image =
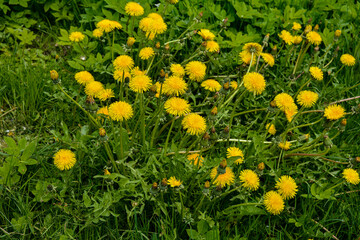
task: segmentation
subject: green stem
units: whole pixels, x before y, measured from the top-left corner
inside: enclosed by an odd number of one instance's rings
[[[251,55],[251,59],[249,67],[247,71],[248,74],[250,70],[252,65],[254,53],[252,51]]]
[[[295,74],[297,69],[301,64],[307,51],[311,44],[312,43],[308,43],[305,48],[303,52],[300,49],[299,55],[297,60],[293,71],[293,75]]]
[[[313,125],[321,121],[323,119],[321,116],[321,118],[314,122],[301,125],[297,126],[294,127],[289,129],[288,131],[291,131],[295,129],[304,127]]]
[[[146,143],[145,126],[145,117],[144,100],[144,95],[143,93],[139,93],[141,94],[140,99],[140,106],[141,122],[141,126],[142,138],[143,146],[144,148]]]
[[[173,118],[172,121],[170,128],[168,132],[168,133],[165,144],[164,151],[163,153],[166,154],[169,140],[172,129],[176,120],[176,118]]]

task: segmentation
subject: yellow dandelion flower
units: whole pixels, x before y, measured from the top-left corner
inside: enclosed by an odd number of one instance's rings
[[[234,89],[234,90],[238,88],[238,83],[235,81],[231,81],[230,83],[230,87]]]
[[[133,46],[133,45],[136,41],[137,40],[133,37],[128,37],[127,41],[127,45],[130,47]]]
[[[130,89],[135,92],[142,93],[146,91],[148,91],[152,84],[151,78],[145,75],[139,75],[137,76],[136,76],[131,79],[130,78],[129,85]]]
[[[178,96],[184,94],[188,88],[187,84],[181,77],[175,76],[171,76],[167,78],[166,78],[163,84],[163,88],[162,89],[163,93],[167,94],[168,95],[174,95]]]
[[[321,44],[322,40],[322,39],[319,33],[318,33],[314,31],[310,31],[310,32],[306,34],[306,37],[308,41],[312,44],[317,45],[317,46]]]
[[[121,121],[130,119],[133,115],[133,110],[131,105],[123,101],[119,101],[111,104],[108,109],[109,115],[112,120],[117,121]]]
[[[80,41],[84,40],[85,36],[83,33],[79,32],[72,32],[69,36],[69,40],[73,42],[80,42]]]
[[[209,79],[204,81],[201,83],[201,86],[205,88],[205,89],[210,91],[212,92],[216,92],[220,90],[221,88],[221,87],[220,83],[213,79]]]
[[[59,77],[59,75],[57,71],[55,70],[50,70],[50,76],[52,80],[57,80]]]
[[[295,197],[297,190],[298,192],[298,187],[295,181],[292,177],[285,175],[283,177],[282,175],[278,181],[276,181],[276,186],[274,186],[278,189],[278,193],[282,196],[283,199],[291,199]]]
[[[111,89],[105,89],[98,94],[98,98],[102,101],[105,101],[109,99],[114,97],[115,95],[114,96],[114,91]]]
[[[276,105],[280,110],[285,111],[285,109],[289,108],[293,106],[294,102],[293,98],[288,94],[286,93],[281,93],[275,96],[274,100],[276,104]]]
[[[230,185],[234,182],[235,177],[233,172],[230,167],[226,167],[225,169],[225,173],[222,173],[218,174],[218,167],[214,167],[216,168],[213,168],[210,174],[211,179],[212,179],[214,184],[218,186],[224,187],[227,185],[231,186]]]
[[[275,60],[273,56],[271,54],[267,53],[262,53],[260,54],[263,59],[264,59],[265,63],[266,63],[271,67],[273,67],[275,62]]]
[[[192,164],[196,166],[202,166],[203,164],[204,159],[203,158],[203,157],[199,155],[201,154],[196,153],[192,154],[189,154],[187,157],[187,158],[191,163]]]
[[[128,2],[125,6],[125,10],[126,14],[130,15],[131,16],[140,16],[144,14],[144,8],[139,4],[135,2]]]
[[[252,54],[246,51],[243,51],[239,53],[239,57],[241,58],[242,62],[248,65],[251,63],[251,58]],[[252,64],[253,66],[256,62],[255,58],[257,57],[254,54],[252,60]]]
[[[302,28],[300,24],[296,22],[293,22],[292,30],[293,29],[295,31],[297,31],[301,29]]]
[[[103,36],[103,31],[101,29],[97,28],[93,30],[93,36],[97,38],[99,38]]]
[[[116,81],[121,82],[123,82],[127,77],[130,81],[131,77],[131,74],[127,71],[120,70],[116,70],[115,69],[114,74],[113,76]]]
[[[190,134],[193,135],[200,135],[204,133],[205,133],[207,127],[205,118],[195,113],[190,113],[183,118],[182,123],[183,128]]]
[[[332,120],[336,120],[341,118],[345,116],[345,110],[342,106],[334,104],[335,105],[331,105],[325,108],[324,115],[327,119]]]
[[[103,84],[101,82],[95,81],[93,81],[89,83],[85,86],[85,91],[86,95],[90,96],[91,97],[98,97],[99,93],[104,90]]]
[[[216,37],[215,36],[210,30],[206,29],[201,29],[198,33],[203,39],[207,41],[208,40],[212,40]]]
[[[183,116],[189,113],[190,113],[190,104],[184,99],[183,99],[176,97],[172,97],[165,102],[164,107],[167,113],[177,116]]]
[[[110,20],[106,19],[104,19],[97,23],[96,26],[97,28],[102,30],[104,32],[108,33],[114,30],[115,29],[120,29],[122,28],[121,24],[115,21]]]
[[[350,66],[354,66],[356,61],[355,59],[352,55],[348,54],[343,54],[340,58],[340,60],[343,65]]]
[[[246,74],[245,74],[243,78],[244,85],[247,90],[254,93],[255,95],[260,94],[265,90],[266,83],[264,78],[261,74],[254,72],[250,72]]]
[[[71,150],[65,149],[60,149],[54,156],[54,165],[60,170],[68,170],[72,168],[75,164],[76,163],[76,159],[75,152],[74,154]]]
[[[285,114],[288,121],[289,122],[291,122],[292,121],[294,116],[298,113],[298,109],[296,104],[294,103],[292,104],[291,105],[291,106],[285,109]]]
[[[247,43],[243,46],[242,50],[247,53],[250,54],[250,59],[253,52],[254,56],[259,56],[262,51],[262,46],[260,44],[251,42],[252,43]]]
[[[312,26],[311,25],[307,25],[305,28],[304,32],[307,33],[311,31],[312,30]]]
[[[323,72],[320,68],[316,67],[310,67],[309,72],[310,72],[312,77],[317,80],[319,81],[323,80]]]
[[[139,57],[143,60],[146,60],[153,56],[154,56],[155,52],[154,52],[153,48],[149,47],[144,47],[146,48],[142,48],[139,53]]]
[[[134,67],[131,71],[131,75],[134,76],[136,76],[145,75],[146,71],[139,70],[141,69],[137,66],[138,67]]]
[[[291,33],[285,30],[283,30],[282,30],[280,35],[279,33],[279,36],[286,44],[291,45],[293,44],[294,38],[291,34]]]
[[[101,115],[105,115],[107,119],[109,114],[108,107],[106,106],[101,108],[97,111],[96,116],[97,114],[100,118]]]
[[[276,129],[274,124],[270,123],[269,122],[266,126],[266,128],[269,134],[270,133],[271,135],[275,135],[276,133]]]
[[[206,72],[206,66],[204,63],[197,61],[192,61],[187,64],[186,65],[185,70],[186,68],[186,72],[189,76],[190,80],[194,80],[200,82],[204,79]]]
[[[341,36],[341,30],[336,30],[334,34],[335,37],[338,38]]]
[[[79,84],[86,85],[91,82],[95,81],[93,76],[87,71],[82,71],[75,74],[75,79]]]
[[[311,91],[305,90],[303,91],[302,91],[298,94],[297,99],[298,104],[305,107],[311,107],[315,104],[319,97],[317,93]]]
[[[185,69],[179,64],[171,64],[170,69],[170,70],[173,74],[174,75],[181,77],[183,77],[185,74]]]
[[[236,157],[240,157],[233,162],[238,165],[239,164],[243,163],[244,159],[244,155],[242,151],[242,150],[238,149],[240,148],[235,147],[231,147],[227,148],[227,158]]]
[[[254,171],[246,169],[240,172],[240,176],[239,177],[243,187],[244,187],[251,191],[255,191],[259,188],[260,184],[260,181],[258,176]]]
[[[349,168],[346,169],[344,169],[343,174],[342,172],[343,176],[343,177],[347,182],[355,185],[359,184],[360,180],[358,172],[356,170]]]
[[[169,3],[174,4],[178,3],[180,1],[178,0],[167,0]]]
[[[170,187],[178,187],[183,183],[179,180],[178,180],[173,176],[169,178],[167,182]]]
[[[130,71],[131,67],[132,69],[134,65],[134,63],[133,59],[129,56],[125,55],[120,55],[113,61],[113,65],[115,69],[115,70]]]
[[[294,36],[293,39],[293,43],[296,44],[300,44],[302,41],[302,37],[297,35],[298,36]]]
[[[291,146],[291,143],[288,141],[284,141],[286,142],[281,142],[277,145],[282,149],[285,150],[289,150]]]
[[[205,47],[207,51],[212,52],[218,52],[220,49],[219,44],[217,42],[213,41],[207,41],[206,43],[206,47]]]
[[[264,197],[264,203],[266,210],[270,213],[274,215],[277,215],[281,213],[284,209],[285,205],[284,206],[284,201],[280,194],[274,191],[270,191],[266,193]]]

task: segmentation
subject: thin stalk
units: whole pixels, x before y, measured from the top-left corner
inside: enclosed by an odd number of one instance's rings
[[[291,131],[295,129],[304,127],[313,125],[321,121],[323,119],[321,116],[321,118],[314,122],[301,125],[290,128],[288,131]]]
[[[305,48],[303,52],[300,49],[299,55],[297,60],[293,71],[293,75],[295,74],[297,69],[301,64],[307,51],[311,44],[312,43],[308,43]]]
[[[251,59],[249,67],[247,71],[248,74],[250,70],[252,65],[254,54],[252,51],[251,55]]]
[[[164,154],[166,154],[167,149],[170,136],[172,129],[176,120],[176,118],[173,118],[170,128],[168,132],[168,133],[165,144],[164,150]]]
[[[144,100],[144,95],[143,93],[139,93],[141,94],[140,99],[140,106],[141,122],[141,126],[142,138],[143,146],[144,148],[146,143],[145,126],[145,117]]]

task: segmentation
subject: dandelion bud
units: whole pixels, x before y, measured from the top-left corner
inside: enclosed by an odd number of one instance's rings
[[[228,21],[228,18],[226,18],[222,20],[222,27],[225,28],[226,28],[226,25]]]
[[[227,167],[227,163],[226,159],[223,159],[221,163],[218,165],[223,169],[225,169]]]
[[[164,69],[161,69],[160,72],[160,77],[163,77],[161,78],[165,77],[165,73]]]
[[[104,175],[110,175],[111,173],[106,169],[104,169]]]
[[[137,207],[138,206],[138,202],[133,201],[132,203],[131,203],[133,208]]]
[[[106,135],[106,132],[104,128],[100,128],[99,131],[99,135],[103,137]]]
[[[360,157],[356,157],[355,160],[358,162],[360,162]]]
[[[343,118],[340,124],[343,126],[346,126],[347,122],[347,119],[344,118],[344,120]]]
[[[57,80],[59,77],[59,75],[56,70],[51,70],[50,72],[50,76],[52,80]]]
[[[55,59],[58,60],[59,59],[59,55],[57,54],[56,53]]]
[[[270,106],[274,108],[277,106],[275,100],[274,100],[270,102]]]
[[[319,25],[317,23],[314,28],[314,31],[318,31],[319,29]]]
[[[319,46],[317,46],[313,49],[316,51],[319,51]]]
[[[334,36],[336,37],[334,38],[339,38],[341,35],[341,30],[336,30]]]
[[[211,128],[211,133],[214,133],[212,134],[216,133],[216,130],[214,126]]]
[[[226,82],[223,87],[225,90],[228,90],[230,86],[229,82]]]
[[[159,49],[160,47],[160,42],[157,42],[155,46],[155,48]]]
[[[170,48],[169,44],[167,44],[164,46],[165,50],[169,50]]]
[[[150,193],[155,196],[157,195],[159,191],[158,184],[155,182],[154,182],[151,187],[150,189]]]
[[[204,140],[209,140],[210,138],[210,137],[209,133],[206,132],[203,137]]]
[[[154,190],[158,189],[158,185],[157,182],[154,182],[152,185],[152,189],[154,189]]]
[[[312,30],[312,26],[311,25],[307,25],[305,28],[304,32],[307,33],[308,33]]]
[[[275,45],[272,49],[272,53],[271,51],[272,55],[276,55],[277,51],[277,45]]]
[[[133,46],[133,45],[135,42],[136,41],[134,37],[129,37],[127,40],[127,44],[129,47]]]
[[[218,110],[216,106],[211,110],[211,114],[213,115],[217,115],[218,114]]]
[[[263,171],[265,169],[265,165],[264,162],[262,162],[258,164],[257,169],[261,171]]]
[[[226,133],[229,133],[230,129],[229,126],[226,126],[224,129],[225,134]]]
[[[168,185],[168,183],[167,178],[163,178],[161,182],[161,186],[165,186],[164,187]]]
[[[95,101],[93,97],[91,96],[87,96],[86,101],[87,104],[91,105],[95,104]]]
[[[210,182],[208,181],[206,181],[204,185],[204,188],[209,189],[210,187]]]
[[[340,49],[340,47],[338,45],[336,49],[335,48],[335,53],[337,53]]]
[[[199,15],[200,18],[203,17],[203,12],[200,12]]]
[[[267,33],[263,39],[263,43],[267,45],[267,42],[268,44],[270,34],[268,32],[268,35]]]
[[[203,41],[201,45],[204,47],[208,46],[207,45],[207,42],[205,40],[204,43]]]
[[[324,138],[324,146],[328,148],[331,148],[333,145],[332,140],[328,137],[330,136],[325,135]]]
[[[299,141],[308,141],[310,137],[310,134],[304,134],[299,137]]]

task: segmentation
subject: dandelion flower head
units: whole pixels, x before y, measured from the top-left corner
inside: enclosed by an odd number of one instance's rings
[[[340,58],[340,60],[343,65],[350,66],[354,66],[356,61],[355,59],[352,55],[348,54],[343,54]]]
[[[286,142],[281,142],[277,145],[282,149],[285,150],[289,150],[291,146],[291,143],[288,141],[284,141]]]
[[[205,47],[207,51],[212,52],[218,52],[220,49],[219,44],[217,42],[213,41],[207,41],[206,43],[206,47]]]
[[[151,78],[146,75],[140,75],[133,77],[129,82],[129,86],[131,90],[135,92],[142,93],[149,90],[150,86],[151,88],[152,83]]]
[[[126,55],[120,55],[113,61],[113,65],[115,69],[116,70],[129,71],[133,68],[134,64],[134,61],[130,56]]]
[[[130,104],[127,103],[123,101],[119,101],[111,104],[108,109],[109,115],[112,120],[117,121],[121,121],[130,119],[133,115],[133,110]]]
[[[285,109],[285,114],[288,121],[289,122],[291,122],[293,118],[298,112],[298,108],[296,104],[294,103],[290,105],[291,106]]]
[[[131,47],[132,45],[133,47],[133,45],[136,41],[137,40],[133,37],[128,37],[127,41],[127,45]]]
[[[302,91],[298,94],[297,99],[298,104],[305,107],[311,107],[315,104],[319,97],[317,93],[311,91],[305,90],[303,91]]]
[[[170,69],[170,70],[173,74],[174,75],[181,77],[183,77],[185,74],[185,69],[179,64],[171,64]]]
[[[80,41],[84,40],[85,36],[83,33],[79,32],[72,32],[69,36],[69,40],[73,42],[80,42]]]
[[[114,97],[115,95],[114,96],[114,91],[111,89],[106,89],[102,90],[100,93],[99,91],[98,97],[101,101],[105,101],[109,99]]]
[[[312,66],[314,67],[310,67],[309,71],[312,77],[317,80],[319,81],[323,80],[323,72],[320,68],[316,67]]]
[[[197,61],[192,61],[187,64],[186,65],[185,70],[186,68],[186,72],[189,76],[190,80],[194,80],[199,82],[203,80],[205,76],[206,72],[206,66],[204,63]]]
[[[271,67],[273,67],[275,62],[275,60],[273,56],[271,54],[267,53],[262,53],[260,54],[263,59],[264,59],[265,63],[266,63]]]
[[[288,45],[292,45],[294,40],[294,38],[291,34],[291,33],[285,30],[283,30],[282,30],[280,35],[279,33],[279,37]]]
[[[183,78],[173,75],[175,76],[171,76],[165,79],[162,90],[165,94],[170,95],[174,95],[178,96],[184,94],[188,88],[188,86],[184,79]]]
[[[54,165],[60,170],[68,170],[72,168],[75,165],[76,161],[75,152],[74,154],[71,150],[65,149],[60,149],[54,156]]]
[[[247,43],[243,46],[242,50],[247,53],[251,55],[252,53],[255,56],[261,55],[260,54],[262,51],[262,47],[261,45],[257,43],[251,42],[252,43]]]
[[[236,147],[231,147],[227,148],[227,158],[236,157],[240,157],[233,162],[238,165],[239,164],[243,163],[244,159],[244,155],[241,149],[240,149]]]
[[[89,83],[85,86],[85,93],[89,96],[94,97],[98,97],[100,93],[100,92],[104,90],[104,87],[102,83],[97,81],[93,81]]]
[[[266,193],[264,197],[264,203],[266,210],[270,213],[274,215],[277,215],[281,213],[284,209],[284,201],[280,194],[274,191],[270,191]]]
[[[173,176],[169,178],[167,183],[169,183],[167,184],[171,186],[169,187],[177,187],[181,186],[182,182],[179,180],[178,180]]]
[[[333,105],[331,105],[325,108],[324,115],[328,120],[336,120],[341,118],[345,116],[345,110],[342,106],[335,104]]]
[[[203,158],[200,154],[196,153],[192,154],[189,154],[187,157],[187,158],[193,165],[198,166],[202,166],[203,164],[204,159]]]
[[[270,123],[269,122],[266,126],[266,128],[269,134],[270,133],[271,135],[275,135],[276,133],[276,129],[274,124]]]
[[[300,44],[302,42],[303,38],[301,36],[297,35],[293,37],[293,43],[296,44]]]
[[[87,71],[82,71],[75,74],[75,79],[78,83],[82,85],[86,85],[91,82],[94,81],[95,81],[93,76],[92,75],[92,74]]]
[[[243,78],[244,85],[247,90],[254,93],[255,95],[260,94],[265,90],[266,83],[264,78],[263,75],[260,74],[255,72],[250,72],[246,74],[245,75]]]
[[[208,40],[214,40],[215,36],[210,30],[206,29],[201,29],[198,33],[203,39],[207,41]]]
[[[200,135],[206,132],[206,127],[207,127],[205,118],[204,118],[198,114],[194,113],[189,113],[191,114],[186,115],[182,121],[182,125],[183,127],[187,132],[188,133],[192,135]]]
[[[278,190],[278,192],[285,200],[288,199],[294,198],[298,189],[297,185],[295,181],[292,177],[285,175],[283,176],[281,176],[279,180],[276,182],[276,186],[275,186]]]
[[[349,183],[356,185],[360,182],[360,180],[358,172],[356,170],[349,168],[348,168],[344,170],[342,174],[344,179]]]
[[[201,86],[205,88],[207,90],[212,91],[210,92],[215,92],[220,91],[221,87],[220,83],[213,79],[209,79],[204,81],[201,83]]]
[[[242,51],[241,53],[240,51],[239,57],[241,58],[242,62],[248,65],[251,63],[251,58],[252,60],[252,64],[253,66],[256,62],[255,58],[257,57],[246,51]]]
[[[128,15],[133,16],[140,16],[144,14],[144,8],[139,4],[135,2],[128,2],[125,6],[125,11]]]
[[[143,60],[146,60],[153,56],[154,56],[155,52],[154,52],[153,48],[149,47],[144,47],[146,48],[142,48],[139,53],[139,57]]]
[[[316,45],[317,46],[321,44],[322,40],[321,36],[319,35],[320,34],[314,31],[310,31],[310,32],[306,34],[306,37],[308,41],[312,44]]]
[[[93,30],[93,36],[97,38],[99,38],[103,36],[103,31],[101,29],[97,28]]]
[[[231,81],[230,83],[230,87],[235,90],[236,89],[238,88],[238,83],[235,81]]]
[[[184,99],[176,97],[172,97],[165,102],[164,107],[167,113],[177,116],[183,116],[189,113],[190,113],[190,104]]]
[[[230,167],[226,167],[225,169],[225,173],[218,174],[218,167],[214,167],[216,168],[213,168],[210,174],[211,179],[212,179],[214,184],[218,186],[224,187],[227,185],[231,185],[234,181],[235,177],[233,172]]]
[[[258,189],[260,185],[260,181],[258,176],[254,171],[247,169],[240,172],[240,176],[239,177],[243,187],[247,188],[249,190],[254,191]]]
[[[116,29],[122,29],[122,25],[119,22],[106,19],[105,19],[103,20],[102,20],[96,24],[96,27],[107,33],[108,33]]]
[[[300,24],[296,22],[293,22],[292,30],[297,31],[301,29],[302,28]]]
[[[286,108],[290,108],[294,104],[294,100],[289,94],[285,93],[281,93],[277,95],[276,95],[274,99],[276,105],[280,110],[285,111]]]
[[[96,112],[96,115],[101,116],[101,115],[105,115],[107,117],[109,114],[108,107],[106,106],[101,108]]]

